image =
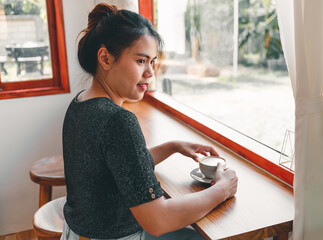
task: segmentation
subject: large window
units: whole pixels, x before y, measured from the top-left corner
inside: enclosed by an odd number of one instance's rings
[[[61,0],[40,0],[36,1],[30,0],[0,0],[0,99],[42,95],[61,93],[69,91],[66,54],[62,2]]]
[[[281,153],[289,142],[285,136],[292,137],[294,126],[294,104],[290,80],[282,50],[274,2],[270,0],[225,0],[221,1],[207,0],[154,0],[152,14],[154,23],[158,31],[162,35],[165,42],[166,57],[157,75],[157,92],[162,92],[167,94],[177,101],[193,109],[217,123],[243,137],[242,144],[256,143],[267,150],[262,152],[274,152],[264,156],[271,161],[278,163],[281,157],[291,157]],[[244,146],[247,148],[253,150],[253,146]]]

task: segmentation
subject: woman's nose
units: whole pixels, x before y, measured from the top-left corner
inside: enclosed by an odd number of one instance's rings
[[[144,73],[144,77],[147,78],[152,78],[150,77],[154,76],[154,70],[153,66],[149,64],[148,66],[147,64],[147,66]]]

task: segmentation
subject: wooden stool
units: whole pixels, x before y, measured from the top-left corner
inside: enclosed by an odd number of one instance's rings
[[[49,202],[52,198],[52,186],[61,186],[65,185],[64,167],[63,160],[63,156],[54,156],[52,157],[44,158],[37,161],[33,164],[30,170],[30,176],[31,180],[39,184],[40,184],[39,201],[39,207],[43,206],[45,203]]]
[[[64,221],[63,208],[66,201],[66,197],[62,197],[51,201],[47,203],[40,207],[34,215],[33,226],[34,226],[34,230],[37,235],[39,240],[59,240],[62,234]]]

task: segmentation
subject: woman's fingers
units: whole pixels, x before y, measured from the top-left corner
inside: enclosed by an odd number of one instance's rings
[[[196,152],[199,153],[200,153],[206,156],[209,155],[206,153],[210,153],[211,156],[219,156],[218,152],[211,146],[201,145],[200,144]]]
[[[225,165],[223,163],[219,162],[218,162],[217,166],[217,170],[215,171],[224,171],[225,169]]]
[[[187,156],[193,159],[194,161],[198,162],[198,156],[194,150],[189,150],[191,151],[188,151],[186,156]]]
[[[209,152],[211,156],[219,156],[218,152],[211,146],[202,146],[204,151]]]
[[[199,162],[199,160],[197,159],[199,159],[197,155],[195,154],[194,153],[191,157],[195,162]]]
[[[198,144],[182,141],[176,141],[177,150],[176,151],[186,156],[191,158],[197,162],[198,162],[198,155],[196,154],[201,154],[204,156],[210,156],[208,155],[215,156],[219,156],[218,152],[211,146],[204,145]]]
[[[236,194],[238,185],[237,182],[233,185],[232,186],[230,193],[229,198],[234,196]]]
[[[220,156],[218,152],[212,147],[211,146],[209,153],[210,151],[210,155],[213,156]]]
[[[203,151],[200,151],[199,153],[205,156],[208,156],[207,152]]]
[[[224,181],[227,187],[226,188],[227,196],[228,198],[234,196],[237,191],[238,183],[238,179],[235,171],[229,168],[225,170],[224,169],[224,165],[219,163],[217,167],[218,167],[217,171],[215,173],[215,177],[213,181],[212,180],[211,185],[213,185],[212,182],[214,182],[216,183],[220,181]]]

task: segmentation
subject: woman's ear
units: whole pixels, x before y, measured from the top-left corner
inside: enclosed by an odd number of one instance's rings
[[[111,67],[114,61],[114,57],[110,54],[106,48],[107,47],[101,47],[98,51],[97,56],[98,62],[104,70],[110,70]]]

